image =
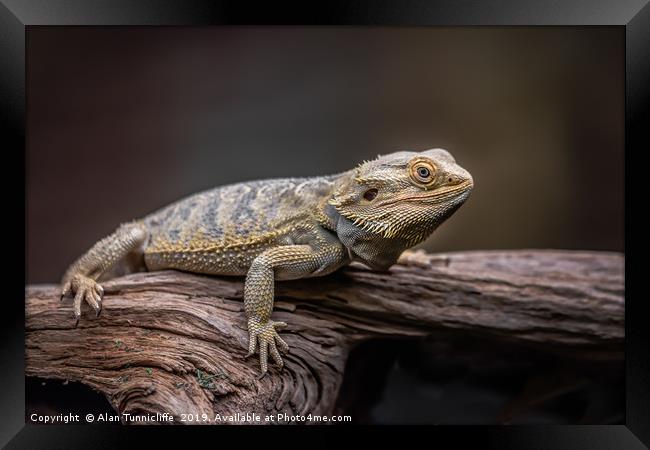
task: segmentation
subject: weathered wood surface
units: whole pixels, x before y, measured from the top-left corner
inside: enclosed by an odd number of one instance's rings
[[[133,274],[106,282],[102,313],[98,319],[87,305],[76,329],[69,299],[60,304],[58,287],[50,284],[26,287],[26,375],[79,381],[105,394],[117,411],[135,413],[171,413],[178,422],[182,413],[231,415],[237,413],[331,414],[351,347],[364,340],[382,337],[469,334],[480,338],[529,345],[552,352],[563,352],[587,359],[623,359],[624,332],[624,258],[620,253],[524,250],[519,251],[465,252],[432,255],[409,251],[389,272],[379,273],[354,265],[328,277],[277,283],[274,319],[290,324],[281,334],[291,348],[281,373],[272,366],[268,375],[258,381],[259,364],[256,358],[244,359],[248,340],[242,303],[243,279],[200,276],[172,271]]]

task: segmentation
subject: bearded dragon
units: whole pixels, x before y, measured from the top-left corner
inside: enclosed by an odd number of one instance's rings
[[[104,290],[98,282],[124,273],[170,269],[213,275],[245,276],[244,305],[249,336],[248,356],[253,355],[259,345],[259,362],[262,376],[267,372],[269,353],[279,368],[283,367],[282,353],[290,349],[277,332],[287,324],[271,320],[275,280],[292,280],[326,275],[353,261],[358,261],[375,270],[385,270],[395,263],[402,252],[423,241],[464,203],[473,188],[473,180],[469,172],[459,166],[448,151],[441,149],[431,149],[420,152],[397,152],[364,162],[354,169],[336,175],[308,178],[273,179],[226,185],[192,195],[138,220],[122,224],[114,233],[98,242],[70,266],[62,280],[61,300],[69,294],[74,296],[75,327],[80,318],[82,301],[88,303],[99,316]]]

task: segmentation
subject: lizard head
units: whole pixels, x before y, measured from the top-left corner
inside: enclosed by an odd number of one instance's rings
[[[334,192],[328,203],[339,215],[337,234],[355,257],[375,268],[386,268],[396,261],[402,251],[423,241],[461,206],[468,197],[473,187],[473,180],[469,172],[459,166],[449,152],[442,149],[433,149],[420,152],[398,152],[379,157],[375,160],[364,162],[348,174]]]

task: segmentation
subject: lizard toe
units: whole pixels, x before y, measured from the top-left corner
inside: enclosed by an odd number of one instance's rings
[[[81,307],[84,302],[93,308],[96,318],[101,313],[102,307],[102,300],[103,288],[94,280],[83,275],[77,274],[65,283],[62,289],[61,300],[69,293],[74,293],[73,310],[76,321],[75,328],[81,316]]]
[[[269,352],[277,368],[282,369],[284,365],[279,349],[287,353],[289,347],[285,341],[281,339],[276,330],[288,326],[283,322],[276,322],[270,321],[262,322],[252,319],[249,323],[249,351],[243,358],[247,358],[253,355],[258,343],[259,345],[259,361],[262,377],[268,370],[268,360]]]

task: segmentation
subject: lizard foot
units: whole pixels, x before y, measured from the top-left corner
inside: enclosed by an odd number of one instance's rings
[[[261,370],[260,379],[264,376],[268,369],[268,355],[269,351],[279,369],[282,369],[284,364],[279,351],[278,346],[284,353],[288,352],[289,347],[283,339],[278,335],[277,330],[287,326],[286,322],[275,322],[268,320],[264,322],[256,319],[250,319],[248,322],[249,338],[249,351],[245,358],[249,357],[255,353],[256,347],[259,340],[259,355]]]
[[[102,297],[104,292],[103,288],[94,280],[81,274],[78,274],[71,277],[63,286],[61,293],[61,300],[70,293],[74,294],[74,315],[76,319],[75,328],[79,321],[81,314],[81,305],[84,300],[95,310],[97,317],[100,314]]]

